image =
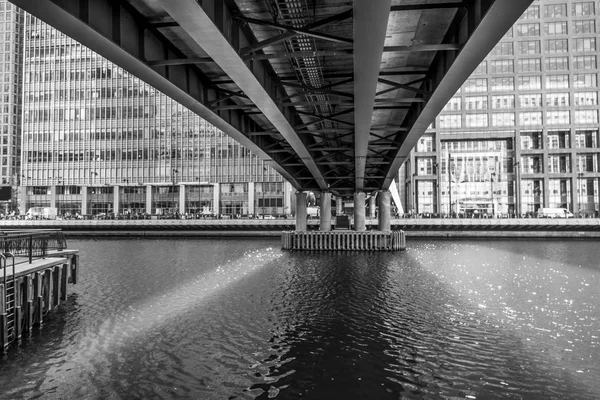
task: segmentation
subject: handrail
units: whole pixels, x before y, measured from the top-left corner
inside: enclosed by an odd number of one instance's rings
[[[56,230],[46,230],[42,231],[4,231],[0,232],[0,252],[13,255],[13,257],[19,256],[28,257],[29,263],[32,263],[34,257],[38,258],[42,258],[48,255],[48,250],[62,250],[66,248],[66,240],[62,231]]]

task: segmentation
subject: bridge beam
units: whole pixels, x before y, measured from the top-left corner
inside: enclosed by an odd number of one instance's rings
[[[388,189],[401,166],[408,157],[418,140],[450,99],[515,22],[529,6],[533,0],[497,0],[493,1],[475,0],[466,9],[466,14],[455,30],[453,39],[457,43],[463,43],[461,51],[457,54],[445,52],[438,53],[422,86],[431,93],[427,103],[417,104],[406,117],[403,125],[410,128],[408,133],[399,133],[398,137],[402,138],[402,142],[393,156],[394,160],[389,166],[382,185],[382,189]],[[466,6],[467,2],[461,2],[461,7]]]
[[[354,142],[355,158],[355,191],[360,191],[364,190],[366,160],[367,156],[369,137],[380,69],[391,4],[391,0],[380,0],[376,1],[354,0],[354,99],[355,103],[354,112],[355,138]]]
[[[321,189],[326,190],[326,183],[320,171],[306,146],[296,132],[287,117],[278,106],[264,86],[266,77],[262,76],[262,81],[252,72],[241,57],[198,1],[194,0],[179,0],[175,2],[170,0],[158,0],[158,2],[186,32],[215,62],[236,84],[249,98],[287,141],[310,171]]]
[[[306,186],[306,182],[299,182],[295,177],[307,170],[303,164],[297,167],[284,167],[279,164],[280,159],[287,156],[266,153],[263,149],[276,141],[269,135],[248,137],[244,132],[265,131],[253,118],[252,113],[241,109],[215,111],[209,106],[225,100],[231,105],[235,104],[229,99],[222,99],[228,96],[223,89],[214,84],[196,65],[190,64],[168,65],[171,58],[175,64],[185,56],[159,31],[165,26],[148,22],[125,2],[116,2],[112,0],[83,0],[73,1],[41,0],[11,0],[12,3],[81,43],[115,64],[159,90],[197,114],[247,148],[265,161],[275,161],[270,165],[296,188]],[[282,88],[275,85],[268,85],[280,95],[286,94]],[[153,65],[148,60],[164,59],[164,65]],[[239,27],[232,27],[231,31],[239,35]],[[175,21],[168,26],[178,25]],[[264,76],[270,75],[264,71]]]

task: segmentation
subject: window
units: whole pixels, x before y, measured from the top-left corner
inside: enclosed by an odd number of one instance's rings
[[[540,24],[538,23],[525,23],[521,24],[517,24],[517,36],[526,37],[535,36],[539,36],[540,34]]]
[[[488,97],[486,96],[467,96],[469,97],[465,97],[465,109],[468,110],[483,110],[488,108]]]
[[[584,88],[597,87],[597,75],[594,73],[589,73],[585,74],[573,74],[573,88]]]
[[[487,79],[481,78],[473,78],[471,79],[467,79],[467,80],[463,86],[463,91],[467,93],[476,92],[486,92],[488,91],[487,84]]]
[[[597,68],[596,57],[595,55],[587,55],[583,56],[574,56],[573,59],[573,67],[574,69],[583,70],[595,69]]]
[[[580,20],[578,21],[574,21],[574,27],[573,25],[574,33],[576,34],[596,33],[596,29],[595,20]]]
[[[549,18],[561,17],[565,17],[567,14],[566,8],[566,4],[552,4],[550,5],[544,5],[544,17]]]
[[[485,60],[481,62],[472,74],[473,75],[480,75],[487,74],[487,63]]]
[[[597,92],[575,92],[574,95],[574,101],[576,106],[593,106],[598,105],[598,97]]]
[[[495,95],[497,96],[492,96],[492,108],[495,109],[510,109],[515,107],[515,100],[514,95],[503,95],[499,96]]]
[[[577,130],[576,133],[576,147],[581,148],[593,148],[597,147],[598,139],[598,130]]]
[[[598,124],[598,110],[574,110],[574,124]]]
[[[444,114],[439,116],[439,127],[442,128],[459,128],[462,126],[461,121],[461,115],[459,114]]]
[[[514,113],[493,113],[492,116],[492,126],[498,127],[507,126],[514,126],[515,124],[515,117]]]
[[[543,161],[541,156],[536,155],[534,156],[525,156],[521,157],[522,172],[526,174],[541,173],[543,172]]]
[[[460,111],[461,109],[461,97],[454,97],[449,100],[449,101],[444,108],[443,111]]]
[[[547,111],[546,114],[546,120],[547,124],[554,125],[562,125],[569,124],[570,122],[570,118],[569,111]]]
[[[417,175],[429,175],[434,174],[434,159],[429,157],[418,157],[416,158],[417,170]]]
[[[466,127],[487,127],[488,125],[488,115],[486,114],[467,114],[466,117]]]
[[[555,39],[551,40],[546,40],[545,43],[545,48],[546,52],[551,53],[564,53],[568,52],[568,40],[566,39]]]
[[[521,141],[521,149],[526,150],[542,149],[542,131],[522,131],[520,135]]]
[[[541,90],[541,76],[522,76],[517,78],[518,85],[518,89],[521,90]]]
[[[520,18],[525,20],[530,19],[539,19],[540,17],[540,9],[538,5],[531,5],[531,6],[527,8]]]
[[[569,69],[568,64],[568,57],[548,57],[545,61],[545,67],[547,71],[566,71]]]
[[[539,94],[525,94],[519,95],[519,104],[521,108],[537,108],[541,107],[541,94],[537,93]]]
[[[566,35],[567,33],[567,22],[565,21],[559,21],[557,22],[552,22],[544,23],[544,31],[546,35]]]
[[[596,51],[596,39],[594,38],[578,38],[574,39],[574,50],[578,52],[591,52]]]
[[[540,54],[541,50],[540,40],[536,40],[534,41],[525,41],[519,42],[520,55],[521,54]]]
[[[541,70],[541,60],[538,58],[534,58],[532,59],[519,59],[517,62],[518,68],[520,72],[540,72]]]
[[[550,131],[547,133],[548,149],[565,149],[570,148],[570,131]]]
[[[494,56],[509,56],[514,54],[513,42],[499,42],[494,48],[491,53]]]
[[[433,151],[433,146],[434,140],[433,142],[433,137],[429,136],[422,136],[419,140],[417,144],[417,148],[416,151],[419,152],[429,152]]]
[[[513,60],[499,60],[495,61],[491,61],[491,73],[494,74],[498,74],[513,73],[514,71],[514,65]]]
[[[546,78],[546,88],[549,89],[561,89],[568,88],[569,86],[569,75],[547,75]]]
[[[571,172],[570,161],[570,155],[548,155],[548,173],[567,173]]]
[[[546,106],[549,107],[564,107],[569,106],[569,93],[547,93],[546,96]]]
[[[496,78],[492,78],[491,81],[491,90],[494,91],[510,91],[514,90],[514,78],[512,77],[498,77]]]
[[[538,125],[542,125],[542,112],[521,112],[523,113],[519,113],[519,125],[524,126]]]
[[[595,10],[594,3],[593,1],[589,1],[587,2],[582,2],[574,3],[572,6],[572,15],[577,16],[586,16],[595,15]]]

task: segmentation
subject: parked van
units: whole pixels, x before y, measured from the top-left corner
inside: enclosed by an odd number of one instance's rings
[[[570,211],[565,208],[541,208],[538,212],[538,216],[544,218],[573,218],[574,216]]]

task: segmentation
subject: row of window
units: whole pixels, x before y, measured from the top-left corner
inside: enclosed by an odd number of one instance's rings
[[[584,1],[571,3],[571,16],[586,16],[595,15],[595,3],[592,1]],[[548,18],[567,17],[568,4],[564,3],[557,4],[547,4],[543,5],[543,17]],[[534,4],[527,9],[520,18],[525,20],[530,19],[540,19],[540,6]]]
[[[544,53],[565,53],[569,52],[569,39],[548,39],[543,41],[544,45]],[[592,38],[575,38],[571,39],[571,51],[578,52],[591,52],[596,51],[596,37]],[[514,55],[514,48],[515,44],[512,42],[499,42],[494,48],[490,54],[493,56],[510,56]],[[538,40],[533,42],[516,42],[522,54],[532,54],[531,43],[536,43],[533,50],[537,50],[540,42]],[[539,51],[534,51],[534,53],[539,53]]]
[[[515,113],[511,112],[486,114],[488,113],[473,113],[464,115],[460,114],[443,114],[439,116],[438,127],[442,129],[447,128],[462,128],[464,123],[464,127],[486,127],[490,126],[490,115],[491,117],[491,126],[496,127],[516,126],[549,125],[588,124],[598,124],[598,110],[573,110],[573,120],[571,123],[571,111],[566,111],[524,112]],[[517,114],[518,120],[516,118]]]
[[[82,89],[70,88],[63,88],[52,90],[47,86],[32,88],[26,87],[25,101],[30,102],[53,101],[75,101],[86,100],[109,99],[133,99],[150,97],[155,95],[153,91],[146,87],[141,87],[137,85],[123,85],[118,87],[86,88]],[[150,100],[153,104],[155,100]]]
[[[560,93],[547,93],[543,95],[539,93],[514,95],[474,96],[452,97],[442,111],[460,111],[463,109],[467,110],[506,109],[512,109],[517,106],[521,108],[558,107],[566,107],[570,105],[571,94],[568,92]],[[573,94],[574,105],[579,106],[594,106],[598,105],[598,92],[577,92]]]
[[[466,80],[462,87],[461,91],[465,93],[484,93],[490,91],[499,92],[504,91],[525,90],[542,90],[542,75],[533,75],[531,76],[505,77],[483,78],[470,78]],[[545,89],[568,89],[571,85],[571,79],[569,74],[560,74],[556,75],[545,75]],[[597,73],[572,74],[572,88],[590,88],[597,87]]]

